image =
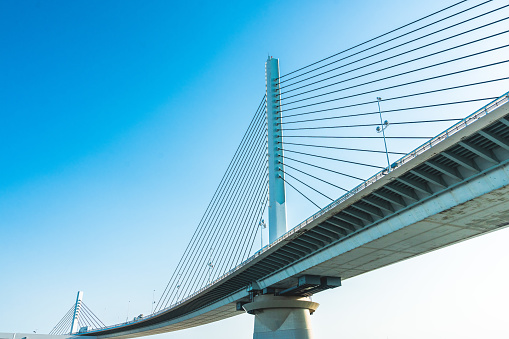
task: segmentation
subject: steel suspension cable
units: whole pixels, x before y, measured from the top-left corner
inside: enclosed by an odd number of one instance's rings
[[[71,310],[69,310],[58,322],[49,333],[49,334],[53,334],[56,329],[62,322],[67,315]]]
[[[330,160],[341,162],[358,165],[362,166],[375,168],[379,169],[383,169],[386,167],[382,167],[369,164],[351,161],[323,156],[318,155],[314,154],[296,151],[285,148],[282,150],[285,152],[297,153],[298,154],[310,156]]]
[[[246,259],[244,260],[247,260],[246,256],[249,255],[248,248],[251,253],[253,250],[254,242],[256,238],[256,236],[258,232],[258,225],[254,226],[256,227],[252,227],[251,233],[249,238],[251,243],[251,247],[247,248],[243,255]],[[265,200],[262,210],[264,212],[267,206],[268,200],[269,199]],[[262,212],[260,218],[260,220],[262,215],[263,217],[263,212]],[[260,233],[262,232],[262,228],[260,228]]]
[[[385,114],[388,113],[404,111],[420,109],[437,107],[450,105],[467,103],[497,99],[497,97],[491,97],[487,98],[472,99],[452,102],[435,104],[419,106],[399,108],[399,109],[384,110],[381,112]],[[380,111],[373,111],[371,112],[367,112],[338,116],[326,117],[310,119],[294,121],[282,121],[276,124],[279,125],[284,125],[298,123],[302,123],[318,121],[327,120],[347,118],[364,116],[371,115],[378,115]],[[282,118],[288,118],[287,116]],[[370,101],[369,103],[374,103]]]
[[[240,247],[237,243],[239,240],[244,239],[237,234],[242,231],[242,225],[251,223],[250,218],[256,209],[254,211],[250,208],[253,203],[253,198],[256,202],[258,199],[259,191],[263,191],[263,182],[260,181],[266,176],[266,167],[265,162],[260,161],[266,158],[267,143],[266,136],[266,129],[263,136],[264,142],[261,148],[253,156],[254,164],[259,165],[258,174],[255,174],[254,184],[250,184],[250,198],[244,206],[242,211],[240,213],[241,217],[235,216],[236,221],[232,224],[233,232],[229,232],[229,237],[222,244],[230,244],[230,248],[237,249]],[[230,265],[227,258],[224,257],[228,255],[227,251],[221,251],[222,255],[219,259],[220,265],[215,266],[215,273],[220,275],[223,271],[223,269],[228,269]],[[252,185],[257,185],[262,187],[256,188]],[[247,197],[247,193],[243,195]],[[227,223],[231,223],[230,219]]]
[[[336,90],[317,95],[301,100],[305,100],[335,93],[345,90],[355,88],[377,82],[382,81],[417,72],[439,66],[469,58],[496,51],[505,48],[509,47],[509,43],[501,46],[478,52],[456,58],[451,59],[422,67],[413,69],[388,76],[379,78],[360,84],[354,85]],[[310,90],[289,96],[281,99],[281,100],[285,100],[290,98],[295,97],[318,90],[333,86],[359,78],[365,75],[358,76],[346,79]],[[375,71],[370,73],[377,73]],[[509,30],[505,31],[509,33]]]
[[[190,253],[189,249],[192,248],[194,242],[198,239],[195,235],[199,235],[199,230],[203,227],[204,223],[212,208],[213,209],[218,197],[220,196],[219,194],[224,187],[224,183],[229,182],[227,179],[232,169],[239,158],[238,157],[239,153],[242,153],[242,147],[246,141],[246,135],[249,135],[250,130],[253,126],[253,122],[256,117],[256,113],[249,127],[246,132],[242,141],[239,145],[235,154],[227,170],[224,175],[222,180],[216,191],[212,200],[203,216],[198,228],[196,229],[195,233],[184,254],[181,258],[181,260],[167,286],[167,288],[174,279],[172,278],[179,279],[180,275],[181,268],[180,264],[187,259],[189,253]],[[165,292],[163,302],[168,298],[169,290],[167,294],[165,288]],[[265,98],[263,98],[258,110],[259,110]]]
[[[195,269],[196,263],[202,260],[202,256],[195,256],[196,258],[193,265],[193,263],[186,265],[188,269],[186,271],[185,270],[183,275],[185,275],[187,271],[191,272]],[[185,283],[181,285],[184,285],[182,289],[177,293],[176,297],[179,298],[179,295],[187,293],[187,287],[185,287]],[[244,153],[246,154],[242,157],[241,161],[244,161],[245,159],[249,159],[250,157],[251,152],[247,153]],[[248,140],[247,144],[250,144],[252,135],[250,136]],[[236,170],[235,168],[235,172],[236,174],[239,170],[240,166],[237,166]],[[231,198],[232,194],[227,194],[228,198]],[[216,217],[215,217],[210,221],[213,222],[217,216],[217,213],[216,212]],[[238,182],[233,186],[234,187],[238,187]],[[230,184],[234,181],[233,180],[229,180],[229,184]],[[231,200],[227,200],[226,203],[227,203]],[[207,238],[211,237],[206,235],[208,237]],[[262,115],[259,116],[262,117]],[[211,229],[210,226],[209,229]],[[172,301],[173,303],[173,298]]]
[[[71,311],[65,319],[61,326],[57,329],[55,333],[57,334],[66,332],[65,328],[68,328],[69,332],[70,332],[71,327],[73,318],[74,310],[74,306]]]
[[[263,220],[263,216],[268,206],[268,174],[267,177],[266,183],[267,187],[267,196],[262,203],[262,206],[260,210],[259,217],[259,223],[251,226],[251,232],[249,237],[251,244],[251,246],[247,247],[246,248],[243,254],[244,261],[248,259],[249,257],[250,252],[252,249],[255,237],[256,237],[257,231],[260,226],[260,222]]]
[[[194,286],[199,286],[203,285],[203,279],[206,278],[207,273],[207,269],[202,269],[201,272],[196,279],[197,284],[194,284]],[[242,196],[247,197],[247,201],[249,201],[243,206],[245,207],[241,207],[242,210],[240,214],[245,211],[246,206],[249,206],[249,203],[252,199],[252,194],[249,193]],[[223,235],[223,231],[222,233],[219,229],[216,233],[216,237],[219,236]],[[191,287],[190,291],[194,291],[193,290],[198,287]],[[252,185],[249,185],[251,189],[250,190],[251,192],[253,188]],[[223,255],[222,253],[221,258],[223,257],[225,252],[223,250]],[[228,240],[224,242],[222,243],[225,244],[229,241]],[[214,243],[215,239],[211,241]],[[213,268],[211,268],[211,271],[213,271]],[[222,266],[223,266],[221,262],[220,264]],[[243,201],[246,200],[246,199],[243,199]]]
[[[62,326],[58,332],[61,333],[69,333],[71,332],[71,328],[74,317],[74,307],[71,312],[69,314],[67,318],[62,325]],[[67,327],[67,331],[66,329]]]
[[[265,162],[261,163],[262,159],[266,158],[266,145],[257,157],[257,162],[259,162],[263,165],[257,169],[258,173],[254,182],[255,186],[252,187],[252,197],[245,206],[245,209],[239,214],[243,215],[242,219],[238,218],[237,222],[234,226],[235,232],[231,232],[231,236],[226,240],[232,243],[233,252],[229,253],[223,250],[222,267],[218,270],[221,274],[225,268],[226,271],[231,268],[232,264],[235,264],[235,259],[239,250],[243,249],[245,245],[245,234],[248,227],[254,220],[257,216],[260,203],[260,200],[266,199],[268,193],[266,185],[267,171],[267,167],[265,166]],[[243,242],[240,245],[239,242]],[[243,227],[242,225],[247,225]]]
[[[223,251],[220,260],[222,264],[216,271],[218,275],[229,269],[235,263],[235,259],[239,250],[243,249],[245,245],[245,234],[248,227],[242,227],[242,225],[250,225],[257,216],[257,212],[259,204],[259,200],[267,196],[266,184],[263,179],[267,178],[267,170],[266,166],[261,166],[258,170],[260,174],[259,174],[254,182],[258,186],[257,188],[253,187],[252,197],[244,207],[244,210],[239,214],[243,215],[242,219],[238,218],[237,223],[233,225],[235,232],[230,232],[230,236],[226,241],[230,243],[235,252]],[[263,151],[256,160],[266,158],[266,145],[263,147]],[[240,245],[239,242],[243,242]]]
[[[256,215],[259,200],[266,194],[264,187],[264,183],[262,179],[266,177],[266,166],[262,166],[257,170],[258,172],[256,178],[251,185],[249,196],[251,197],[244,204],[243,209],[236,218],[236,222],[231,226],[235,231],[229,232],[230,236],[223,242],[230,244],[230,248],[234,250],[241,248],[245,245],[242,244],[237,244],[244,239],[239,233],[245,234],[246,227],[240,227],[244,224],[249,225],[252,221],[252,220]],[[222,273],[231,266],[231,262],[235,255],[230,251],[223,250],[220,258],[219,259],[220,265],[215,266],[216,275]],[[256,161],[259,162],[259,160],[265,158],[265,151],[257,156]],[[265,144],[262,150],[266,149]],[[230,256],[228,259],[228,253]]]
[[[381,125],[376,123],[372,123],[370,124],[357,124],[347,125],[325,126],[306,127],[290,128],[285,128],[284,131],[295,130],[304,130],[327,129],[349,128],[370,127],[375,127]],[[392,125],[420,124],[424,123],[447,122],[453,122],[462,120],[462,118],[453,118],[449,119],[442,119],[428,120],[416,121],[394,122],[389,123]]]
[[[297,171],[301,173],[309,176],[317,180],[321,181],[337,188],[342,190],[346,192],[350,191],[342,187],[336,185],[323,179],[319,178],[304,171],[298,169],[292,166],[285,163],[284,166],[292,169]]]
[[[261,205],[265,206],[268,200],[268,168],[266,165],[265,170],[265,175],[261,178],[264,180],[259,182],[260,187],[259,190],[259,194],[256,201],[252,204],[251,209],[252,213],[249,222],[245,225],[252,225],[249,227],[245,227],[240,235],[239,239],[244,239],[241,246],[235,246],[236,251],[229,261],[229,265],[230,269],[234,267],[244,260],[246,259],[245,254],[248,249],[249,241],[250,237],[248,235],[253,232],[253,230],[257,228],[259,224],[259,221],[265,210],[265,207],[260,210],[259,206]]]
[[[245,133],[243,138],[236,151],[234,156],[231,161],[216,190],[211,201],[204,214],[184,252],[184,255],[182,256],[165,289],[155,308],[156,311],[161,308],[162,304],[164,304],[167,298],[169,293],[168,289],[171,283],[179,277],[179,273],[182,262],[187,258],[190,249],[193,245],[197,239],[197,236],[202,228],[205,219],[214,205],[222,188],[224,188],[224,184],[227,182],[226,177],[230,174],[239,155],[244,145],[243,140],[244,142],[252,129],[253,125],[256,121],[257,115],[260,111],[265,101],[265,95],[261,101],[255,114],[248,128]]]
[[[319,136],[309,135],[299,136],[285,135],[285,138],[323,138],[344,139],[383,139],[383,137],[382,136],[378,137],[372,136]],[[430,139],[433,137],[423,136],[386,136],[385,139]]]
[[[211,270],[214,272],[210,274],[212,280],[212,274],[214,275],[214,279],[219,273],[220,275],[223,271],[226,264],[226,269],[230,264],[223,259],[227,252],[228,251],[224,251],[224,246],[218,251],[221,257],[213,259],[218,260],[219,264],[215,265]],[[238,234],[240,228],[236,226],[239,222],[240,219],[237,216],[237,222],[233,226],[234,230],[238,230],[237,231],[226,233],[231,235],[229,238],[223,241],[223,244],[230,244],[231,242],[230,248],[239,248],[238,241],[232,243],[230,239],[242,239],[242,237],[237,237],[237,232]],[[240,214],[244,216],[244,221],[249,213],[245,213],[246,206],[252,205],[252,199],[245,204],[243,210]],[[264,152],[260,156],[261,158],[265,157],[266,143],[265,143],[262,149]],[[204,270],[202,276],[202,282],[205,275],[206,277],[206,273]],[[266,139],[266,130],[263,135],[263,139],[267,140]],[[257,193],[252,193],[250,196],[255,197]],[[226,223],[230,223],[229,219]],[[223,232],[218,232],[219,235]],[[244,246],[241,243],[240,247]]]
[[[364,181],[364,179],[350,175],[345,173],[339,172],[316,165],[312,164],[299,160],[286,156],[283,157],[286,159],[287,159],[314,167],[324,170],[340,175],[348,177],[362,181]]]
[[[226,178],[229,174],[236,160],[239,153],[242,149],[243,145],[243,141],[246,140],[246,137],[249,133],[253,124],[256,119],[257,114],[260,110],[265,101],[265,95],[261,101],[255,114],[238,147],[228,167],[215,192],[211,201],[197,227],[180,260],[167,285],[161,297],[156,305],[155,310],[157,311],[161,305],[165,303],[169,293],[168,289],[170,285],[173,281],[179,277],[180,266],[182,262],[186,260],[189,250],[193,245],[196,238],[203,225],[204,220],[217,200],[218,194],[224,186],[223,186],[225,182],[227,182]]]
[[[83,317],[86,322],[88,326],[93,327],[98,327],[86,311],[84,308],[80,314],[80,318]]]
[[[500,78],[483,81],[466,84],[438,89],[421,92],[413,93],[389,98],[385,98],[381,101],[390,101],[395,100],[417,96],[435,93],[451,90],[480,85],[487,84],[500,81],[509,80],[509,76]],[[335,110],[360,106],[370,104],[375,104],[379,101],[373,100],[369,101],[347,105],[329,108],[312,111],[298,113],[285,116],[282,118],[287,118],[297,116],[319,113]]]
[[[408,82],[402,84],[394,85],[389,86],[377,89],[341,97],[322,101],[322,102],[308,104],[301,106],[289,108],[286,108],[286,111],[298,109],[317,105],[332,102],[354,97],[367,94],[379,92],[384,90],[402,87],[427,81],[434,80],[471,71],[477,70],[485,68],[503,64],[509,62],[509,60],[505,60],[496,62],[479,66],[448,73],[426,78]],[[286,103],[282,103],[281,106],[288,105],[305,100],[311,99],[310,97],[305,99],[297,100],[293,102]]]
[[[393,55],[383,59],[357,67],[347,71],[343,72],[291,89],[281,93],[282,96],[288,93],[304,88],[344,75],[382,62],[431,46],[459,36],[467,34],[479,29],[481,29],[509,19],[508,17],[482,25],[472,29],[465,31],[459,33],[443,39],[437,40],[419,47]],[[462,47],[479,42],[508,33],[509,29],[501,32],[454,46],[419,57],[388,66],[337,82],[309,90],[295,95],[295,96],[307,93],[356,79],[390,69],[417,61]],[[350,63],[343,66],[338,67],[316,75],[317,76],[323,75],[349,65],[352,63]],[[289,96],[281,99],[287,99],[291,97]],[[313,78],[308,78],[303,80],[309,80]]]
[[[343,150],[352,151],[368,152],[373,153],[379,153],[384,154],[387,152],[383,151],[374,150],[362,149],[353,148],[337,147],[333,146],[315,145],[306,144],[298,143],[284,142],[285,145],[292,145],[310,147],[322,148],[331,149]],[[400,155],[405,155],[408,153],[400,152],[388,152],[389,154]]]
[[[196,263],[202,260],[203,256],[202,255],[196,256],[197,252],[193,257],[195,258],[193,265],[192,261],[190,264],[186,265],[185,264],[186,268],[182,274],[184,276],[184,280],[187,273],[185,272],[192,272],[194,271],[196,267]],[[184,282],[184,281],[180,284],[183,285],[181,290],[177,291],[176,290],[176,294],[174,298],[170,298],[172,299],[171,303],[172,303],[176,296],[177,300],[182,293],[187,293],[187,286],[186,288],[187,283]],[[241,159],[241,162],[245,160],[247,158],[249,158],[249,152],[245,152]],[[250,142],[252,135],[247,139],[247,140],[246,144],[250,144]],[[234,173],[236,173],[239,171],[239,167],[237,166]],[[234,180],[228,180],[229,182],[229,187],[233,181]],[[212,222],[217,216],[217,212],[216,215],[212,220],[211,218]],[[210,237],[205,234],[205,235],[208,239]],[[263,116],[260,113],[259,117]],[[208,229],[212,229],[209,226]],[[202,241],[201,241],[201,243],[206,243]],[[224,197],[220,199],[223,200]],[[211,233],[209,232],[207,231],[207,233]],[[191,260],[193,260],[192,257]],[[200,246],[202,245],[197,245]],[[168,301],[170,300],[169,298]]]
[[[466,12],[488,3],[492,1],[489,0],[474,6],[467,9],[454,14],[450,16],[439,20],[421,27],[412,31],[406,33],[397,37],[378,44],[360,51],[352,54],[319,67],[313,70],[303,73],[298,76],[299,77],[303,75],[308,74],[319,69],[326,67],[351,57],[362,53],[374,48],[378,47],[388,42],[390,42],[407,35],[411,34],[424,28],[426,28],[455,16]],[[377,55],[385,52],[402,46],[411,42],[414,42],[421,39],[460,25],[479,18],[489,14],[493,13],[508,6],[503,6],[498,8],[460,22],[425,35],[420,37],[395,46],[372,55]],[[281,89],[290,86],[303,81],[299,81],[294,83],[280,87]],[[294,77],[282,81],[279,83],[283,83],[294,79],[298,77]],[[364,58],[358,60],[358,61],[366,59]]]
[[[316,189],[305,183],[299,179],[290,174],[283,170],[280,170],[286,175],[287,175],[295,180],[311,189],[316,192],[328,199],[332,201],[334,201],[334,199],[333,199],[321,192]]]
[[[250,159],[252,158],[251,155],[248,155],[247,158]],[[229,204],[229,201],[227,201],[226,204]],[[230,198],[232,195],[234,194],[230,194]],[[211,241],[214,242],[214,240]],[[241,185],[240,187],[242,188]],[[224,208],[223,210],[225,210]],[[217,235],[217,232],[216,233]]]
[[[281,76],[280,75],[280,79],[295,73],[329,59],[366,44],[387,35],[409,26],[446,10],[456,6],[468,0],[463,0],[445,8],[423,17],[414,21],[387,32],[376,37],[368,40],[349,48],[330,56],[317,61],[293,71]]]
[[[249,213],[250,216],[246,223],[247,227],[239,228],[242,231],[238,235],[237,240],[232,247],[235,249],[231,256],[227,260],[227,265],[226,267],[231,269],[237,265],[239,261],[243,261],[243,252],[246,248],[246,244],[249,244],[249,239],[246,235],[246,233],[249,234],[249,225],[252,225],[252,227],[257,227],[256,220],[259,220],[259,205],[266,199],[268,192],[266,188],[266,183],[261,180],[258,184],[258,193],[256,197],[251,201]],[[263,178],[267,178],[267,169],[262,177]],[[241,242],[241,244],[237,243]]]
[[[85,307],[94,318],[95,316],[95,318],[98,322],[99,323],[104,327],[105,325],[95,314],[90,308],[83,303],[83,304]]]
[[[287,181],[284,177],[280,176],[278,177],[282,179],[282,180],[296,191],[302,196],[314,205],[320,210],[322,208],[314,202],[308,197],[305,195],[299,190]]]
[[[71,307],[66,313],[54,327],[50,332],[49,334],[53,334],[56,333],[56,329],[60,327],[63,321],[67,318],[70,313],[74,311],[74,305],[71,306]]]

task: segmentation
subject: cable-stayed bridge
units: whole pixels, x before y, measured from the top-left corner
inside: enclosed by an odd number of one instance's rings
[[[261,338],[287,334],[304,338],[310,334],[309,314],[319,306],[307,297],[326,289],[337,287],[345,279],[503,227],[509,222],[507,194],[509,147],[509,107],[507,89],[509,84],[506,36],[509,5],[490,2],[461,2],[317,62],[281,76],[278,59],[270,58],[266,64],[266,92],[221,182],[152,314],[115,325],[82,323],[84,330],[76,335],[128,338],[184,329],[248,312],[256,315],[255,336]],[[291,194],[317,208],[316,213],[288,231],[286,224],[286,197]],[[268,222],[270,243],[256,252],[257,236]],[[75,318],[76,308],[65,316],[72,322]],[[64,333],[70,329],[64,327],[53,333]]]

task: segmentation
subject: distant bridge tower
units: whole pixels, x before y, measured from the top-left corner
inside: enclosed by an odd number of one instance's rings
[[[82,301],[83,293],[83,291],[79,291],[77,295],[76,303],[75,305],[74,312],[71,324],[70,335],[79,331],[79,324],[78,324],[80,313]]]
[[[287,231],[286,216],[284,171],[283,164],[282,136],[280,99],[279,60],[275,58],[269,57],[266,63],[266,89],[267,111],[268,133],[268,150],[269,172],[269,243],[271,243]]]

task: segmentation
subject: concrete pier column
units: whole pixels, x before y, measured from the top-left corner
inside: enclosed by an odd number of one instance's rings
[[[310,315],[318,308],[319,304],[311,301],[309,297],[287,296],[260,295],[255,297],[253,302],[243,305],[244,309],[249,313],[255,315],[255,319],[253,339],[308,339],[313,338],[311,328]]]

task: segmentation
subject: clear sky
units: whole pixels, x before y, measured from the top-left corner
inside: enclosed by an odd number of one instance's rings
[[[1,0],[0,11],[0,332],[49,332],[71,306],[79,289],[84,291],[84,302],[108,325],[141,313],[150,314],[153,292],[157,300],[223,174],[265,90],[264,62],[269,54],[279,58],[283,74],[426,15],[456,1],[283,1],[22,1]],[[508,338],[509,330],[505,324],[509,297],[505,283],[509,278],[509,228],[345,281],[342,287],[313,297],[321,306],[312,318],[317,338],[443,338]],[[160,336],[166,338],[251,338],[253,318],[246,314],[223,322]],[[288,224],[294,226],[316,210],[296,198]],[[490,94],[495,97],[509,90],[508,86],[492,87]],[[505,1],[494,1],[499,7]]]

